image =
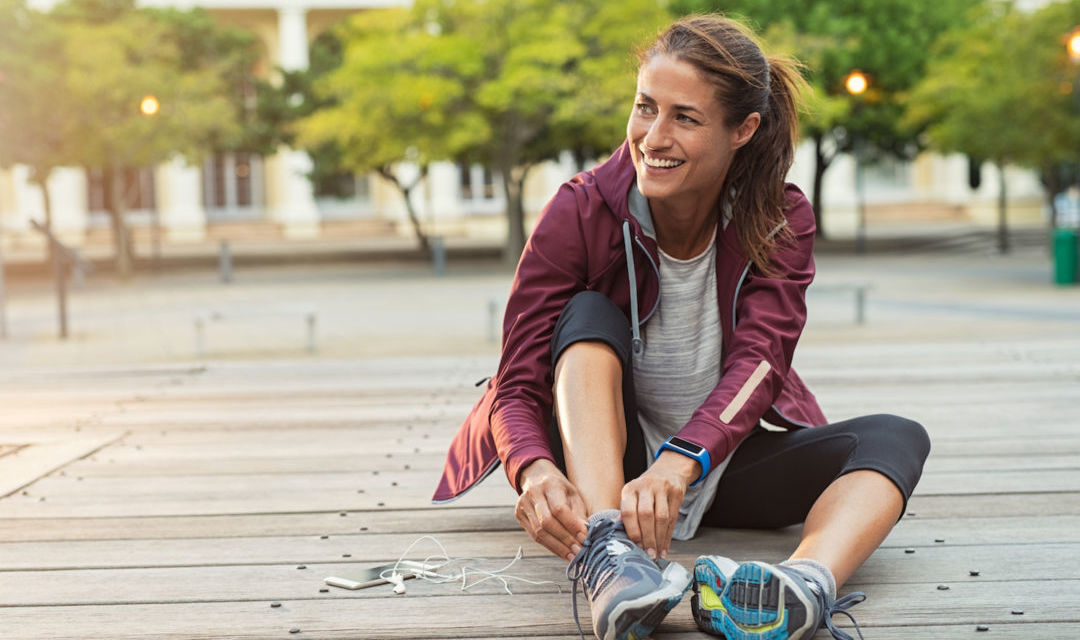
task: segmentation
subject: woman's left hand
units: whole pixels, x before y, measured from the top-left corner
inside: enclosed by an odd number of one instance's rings
[[[628,537],[644,549],[651,558],[666,557],[681,505],[687,488],[700,474],[700,466],[697,460],[666,450],[645,473],[624,485],[621,494],[621,515]]]

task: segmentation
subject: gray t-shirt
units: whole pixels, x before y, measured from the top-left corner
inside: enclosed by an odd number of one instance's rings
[[[634,356],[633,368],[639,418],[650,463],[662,443],[680,430],[719,382],[721,371],[721,325],[718,310],[715,269],[717,245],[715,236],[706,251],[688,260],[679,260],[660,251],[660,291],[659,306],[643,327],[642,334],[645,348],[641,354]],[[702,484],[689,488],[682,504],[674,534],[674,539],[685,540],[693,537],[704,514],[712,504],[721,475],[731,456],[724,461],[713,461],[713,469]],[[631,190],[637,197],[631,198],[632,206],[641,207],[644,201],[634,186]]]

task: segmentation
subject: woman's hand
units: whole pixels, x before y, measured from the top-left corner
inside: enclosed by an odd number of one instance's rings
[[[644,549],[651,558],[666,557],[681,505],[687,488],[700,474],[700,465],[696,460],[671,451],[664,451],[646,472],[623,487],[621,499],[622,520],[629,538]]]
[[[558,556],[570,561],[581,549],[587,534],[586,507],[577,490],[566,477],[549,459],[538,459],[525,467],[520,476],[520,485],[522,492],[516,503],[515,517],[531,538]]]

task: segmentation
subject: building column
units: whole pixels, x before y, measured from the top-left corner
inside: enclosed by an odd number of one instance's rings
[[[291,149],[283,145],[273,157],[268,159],[266,166],[267,181],[276,186],[267,193],[270,217],[281,224],[285,237],[314,237],[318,235],[320,218],[314,195],[314,189],[306,174],[312,170],[313,162],[308,153]],[[306,18],[306,9],[289,6],[278,9],[278,63],[284,70],[300,70],[308,67],[308,40]]]
[[[50,197],[53,232],[67,246],[81,246],[84,242],[89,220],[88,204],[87,177],[85,169],[74,167],[54,168],[47,183]]]
[[[181,243],[200,242],[206,238],[207,216],[202,200],[202,175],[199,167],[190,165],[181,156],[175,156],[172,160],[157,167],[155,176],[156,194],[161,225],[166,241]]]

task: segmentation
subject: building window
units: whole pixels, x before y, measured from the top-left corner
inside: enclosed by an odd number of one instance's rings
[[[355,174],[347,172],[340,172],[331,174],[314,174],[313,180],[316,199],[321,216],[325,219],[347,219],[371,217],[375,212],[371,199],[371,178],[369,174]]]
[[[476,165],[459,165],[460,181],[460,196],[462,200],[494,200],[496,191],[494,175],[489,167]]]
[[[464,200],[470,200],[474,199],[474,195],[472,185],[472,173],[470,165],[459,165],[460,181],[460,197]]]
[[[125,168],[120,170],[122,174],[122,194],[127,211],[153,211],[156,205],[155,196],[154,174],[150,168]],[[91,167],[87,172],[88,207],[90,212],[104,212],[113,209],[113,198],[117,196],[112,193],[110,186],[111,173],[105,170]]]
[[[262,158],[256,155],[243,153],[226,153],[214,155],[206,160],[203,170],[203,203],[209,216],[218,218],[253,217],[259,215],[262,202]]]
[[[370,176],[366,174],[360,175],[347,172],[341,172],[323,178],[315,182],[315,194],[317,198],[344,200],[360,200],[365,201],[370,200]]]

